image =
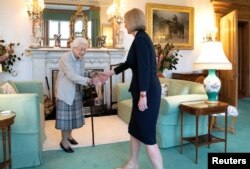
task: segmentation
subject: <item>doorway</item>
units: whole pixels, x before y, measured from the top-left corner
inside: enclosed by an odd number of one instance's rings
[[[219,26],[219,30],[223,28],[226,34],[230,29],[235,30],[236,34],[231,35],[228,33],[229,36],[225,37],[229,40],[225,47],[227,51],[235,51],[235,53],[230,53],[232,57],[236,59],[232,63],[235,68],[235,74],[231,74],[233,79],[234,77],[236,86],[232,87],[230,91],[225,93],[230,93],[234,92],[235,95],[233,105],[237,106],[237,101],[239,97],[245,97],[250,96],[250,77],[248,76],[250,67],[250,52],[248,48],[250,48],[250,43],[249,45],[250,39],[250,12],[249,14],[250,6],[250,0],[226,0],[228,1],[222,0],[211,0],[213,5],[216,18],[217,25]],[[225,20],[225,23],[227,23],[230,25],[223,26],[221,27],[220,23],[220,19],[233,11],[237,11],[237,15],[232,20],[237,22],[234,23],[229,20]]]
[[[249,30],[250,32],[249,25],[249,21],[238,21],[238,97],[240,98],[249,97],[250,95],[250,83],[249,70],[250,64],[249,66],[250,61],[249,44],[249,39],[250,35]]]

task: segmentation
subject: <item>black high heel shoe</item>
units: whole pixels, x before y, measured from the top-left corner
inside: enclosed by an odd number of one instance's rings
[[[79,144],[78,143],[74,138],[70,139],[68,137],[68,141],[72,144],[75,145]]]
[[[62,143],[60,143],[60,147],[66,152],[69,153],[73,153],[75,151],[69,146],[66,148],[64,147]]]

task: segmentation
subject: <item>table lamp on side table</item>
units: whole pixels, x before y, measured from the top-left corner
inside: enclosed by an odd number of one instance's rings
[[[205,78],[203,83],[208,97],[208,103],[214,103],[218,102],[218,95],[221,87],[221,83],[220,79],[216,76],[216,70],[230,70],[232,69],[232,65],[229,61],[227,57],[225,55],[223,48],[222,43],[218,41],[205,41],[207,42],[203,42],[200,54],[196,61],[193,63],[194,69],[208,69],[208,76]]]

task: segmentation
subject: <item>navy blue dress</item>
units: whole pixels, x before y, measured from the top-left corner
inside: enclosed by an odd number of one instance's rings
[[[129,90],[131,93],[133,100],[132,110],[131,117],[129,124],[129,132],[132,136],[136,138],[145,144],[150,145],[156,144],[156,124],[159,112],[160,103],[161,95],[161,88],[159,80],[157,76],[157,68],[155,50],[152,42],[150,38],[145,31],[138,31],[128,53],[127,60],[114,69],[116,75],[117,74],[131,67],[132,71],[132,78]],[[148,107],[145,111],[141,112],[138,107],[138,103],[140,96],[140,91],[146,91],[147,95],[147,103]]]

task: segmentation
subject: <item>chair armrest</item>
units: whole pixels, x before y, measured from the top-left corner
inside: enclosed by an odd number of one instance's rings
[[[158,119],[157,123],[167,125],[176,125],[179,123],[180,109],[179,107],[182,102],[192,101],[205,100],[207,99],[207,96],[202,94],[191,94],[189,95],[182,95],[172,96],[162,97],[161,100],[161,104]]]
[[[40,103],[43,103],[44,101],[44,100],[43,83],[39,81],[14,81],[14,85],[15,84],[17,88],[20,93],[36,93],[38,96]]]
[[[0,94],[0,109],[3,110],[10,110],[15,112],[16,114],[15,121],[12,127],[12,132],[15,133],[38,133],[41,131],[40,122],[40,115],[39,102],[37,94],[32,93],[34,94]]]
[[[130,99],[132,98],[131,93],[127,90],[129,90],[129,84],[127,83],[118,83],[116,86],[117,100],[118,102],[123,100]]]

